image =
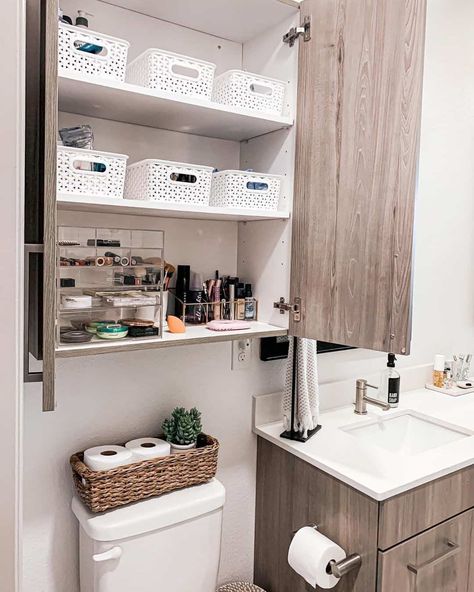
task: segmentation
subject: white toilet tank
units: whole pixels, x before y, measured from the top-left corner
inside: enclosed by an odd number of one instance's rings
[[[185,489],[99,514],[93,514],[75,497],[72,502],[72,509],[80,524],[80,568],[81,592],[215,592],[216,587],[220,553],[222,514],[225,497],[225,489],[219,481],[215,479],[209,483]]]

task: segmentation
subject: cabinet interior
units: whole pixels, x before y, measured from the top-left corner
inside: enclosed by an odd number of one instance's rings
[[[213,0],[197,3],[188,0],[161,2],[153,5],[139,0],[114,1],[86,0],[80,7],[89,13],[89,29],[130,41],[128,63],[148,48],[155,47],[209,61],[217,65],[216,76],[230,69],[241,69],[287,81],[287,115],[280,124],[273,123],[274,131],[262,134],[261,122],[255,124],[256,134],[252,135],[252,121],[243,132],[246,140],[224,139],[227,135],[239,138],[235,122],[223,121],[216,137],[129,123],[135,119],[127,114],[117,121],[118,110],[108,114],[107,97],[98,110],[95,101],[100,90],[83,88],[74,98],[74,84],[67,86],[64,80],[59,81],[59,128],[89,123],[94,130],[94,149],[127,154],[129,164],[145,158],[154,158],[212,166],[219,169],[252,169],[259,172],[280,174],[285,177],[279,209],[285,212],[280,219],[261,219],[237,215],[224,219],[210,219],[188,211],[166,212],[166,217],[135,214],[135,210],[118,213],[116,209],[91,205],[58,202],[58,225],[164,230],[165,236],[164,258],[175,265],[186,264],[206,277],[212,277],[216,269],[224,275],[235,275],[252,284],[255,298],[259,301],[259,321],[285,329],[289,319],[273,307],[273,302],[289,295],[291,216],[295,151],[295,126],[298,44],[291,48],[281,40],[283,35],[300,21],[296,3],[271,0],[256,3],[247,1],[221,3]],[[62,0],[60,5],[65,14],[74,16],[78,5],[72,0]],[[90,117],[93,112],[99,112],[102,117]],[[143,14],[144,6],[151,15]],[[137,107],[130,103],[130,111]]]

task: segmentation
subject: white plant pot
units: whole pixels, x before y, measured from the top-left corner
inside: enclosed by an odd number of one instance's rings
[[[196,448],[196,444],[194,441],[194,443],[183,445],[172,443],[171,444],[171,454],[174,454],[182,452]]]

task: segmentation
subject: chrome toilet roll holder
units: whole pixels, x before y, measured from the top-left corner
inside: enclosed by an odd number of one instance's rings
[[[362,559],[360,555],[356,553],[350,555],[344,559],[337,562],[333,560],[329,562],[329,563],[326,569],[329,574],[331,574],[337,578],[341,578],[348,573],[353,570],[359,567],[362,563]]]
[[[339,561],[331,560],[328,564],[326,568],[326,572],[331,575],[339,579],[350,572],[358,568],[362,563],[362,559],[361,555],[357,553],[354,553]],[[309,524],[308,526],[318,531],[318,525],[314,524]],[[294,536],[296,534],[297,530],[296,529],[293,533]]]

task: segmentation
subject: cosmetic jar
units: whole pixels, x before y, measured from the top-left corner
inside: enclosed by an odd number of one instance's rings
[[[102,325],[97,327],[97,331],[96,333],[99,338],[106,339],[120,339],[126,337],[128,333],[128,328],[120,324],[115,324],[111,325]]]
[[[113,320],[105,320],[103,321],[94,321],[90,322],[85,325],[85,329],[88,333],[95,334],[96,334],[99,327],[111,325],[115,325],[115,321]]]

